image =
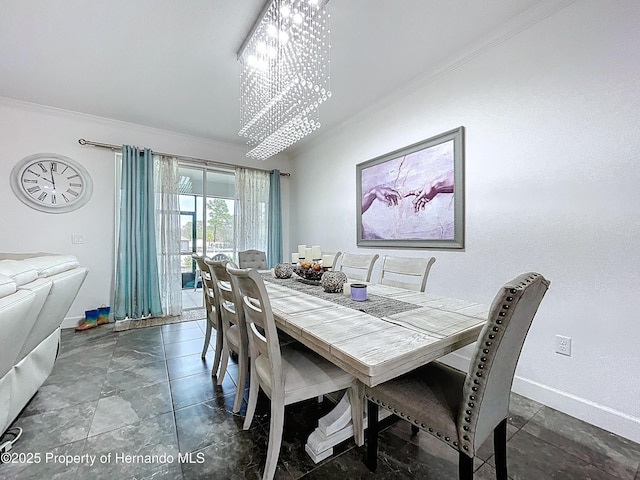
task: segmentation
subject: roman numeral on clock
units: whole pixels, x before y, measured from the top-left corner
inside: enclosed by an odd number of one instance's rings
[[[41,190],[42,189],[38,186],[34,186],[27,189],[27,191],[31,194],[33,194]]]
[[[66,190],[66,192],[74,196],[78,196],[79,194],[79,193],[74,191],[69,188],[69,189]]]
[[[39,201],[43,201],[47,196],[48,195],[47,192],[43,192],[39,195],[38,199]]]

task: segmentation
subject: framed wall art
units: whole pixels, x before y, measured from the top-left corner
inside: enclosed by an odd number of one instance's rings
[[[356,165],[357,193],[357,245],[364,247],[434,248],[459,249],[464,247],[464,127],[460,127],[409,146]]]

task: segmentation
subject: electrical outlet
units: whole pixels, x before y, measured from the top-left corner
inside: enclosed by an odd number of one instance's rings
[[[555,340],[555,352],[562,355],[571,356],[571,338],[566,336],[556,335]]]
[[[84,244],[84,236],[81,234],[72,234],[72,244]]]

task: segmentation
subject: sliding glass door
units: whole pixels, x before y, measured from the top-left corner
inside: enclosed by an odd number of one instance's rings
[[[184,163],[179,166],[179,184],[181,219],[181,256],[183,299],[184,309],[203,307],[201,284],[195,262],[191,258],[192,253],[213,257],[217,255],[224,255],[231,259],[234,259],[233,235],[234,193],[235,177],[233,171]]]

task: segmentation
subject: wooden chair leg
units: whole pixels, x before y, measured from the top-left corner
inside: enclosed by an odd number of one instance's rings
[[[229,359],[229,349],[226,341],[224,339],[223,342],[222,355],[221,357],[220,368],[217,381],[217,384],[220,385],[222,384],[225,376]]]
[[[249,396],[247,410],[245,416],[245,420],[243,426],[243,430],[247,430],[250,428],[255,411],[256,407],[259,390],[260,388],[257,375],[254,368],[253,362],[251,362],[251,376],[252,380],[250,383],[249,392]]]
[[[474,459],[461,452],[459,454],[459,480],[473,480],[473,475]]]
[[[363,446],[365,442],[364,431],[364,386],[361,382],[357,381],[353,386],[348,389],[346,394],[348,395],[351,406],[352,423],[354,432],[354,441],[357,446]]]
[[[494,430],[494,446],[496,470],[496,476],[497,480],[507,480],[507,463],[506,454],[507,446],[506,448],[507,438],[507,420],[505,419],[498,424]]]
[[[246,352],[243,354],[239,354],[238,375],[238,380],[236,388],[236,392],[234,401],[233,410],[232,408],[233,413],[238,413],[240,410],[245,391],[247,374],[248,368],[248,356]]]
[[[212,376],[215,376],[219,368],[221,362],[221,358],[224,346],[222,330],[222,327],[216,313],[214,311],[213,315],[216,315],[216,343],[215,348],[214,359],[212,369]]]
[[[272,398],[271,401],[271,412],[270,427],[267,454],[265,469],[263,475],[263,480],[272,480],[275,474],[282,440],[284,417],[284,400],[279,401]]]
[[[210,337],[211,339],[212,328],[208,320],[207,321],[206,328],[206,332],[205,339],[202,352],[201,357],[204,360],[206,356],[207,351],[209,347]]]
[[[367,416],[368,421],[366,435],[367,445],[367,449],[365,463],[367,467],[370,471],[375,472],[377,465],[377,456],[378,436],[379,424],[378,417],[379,413],[377,404],[371,401],[368,401]]]

